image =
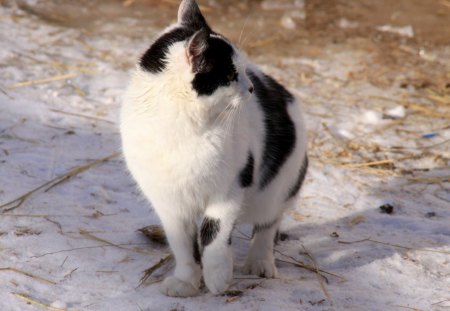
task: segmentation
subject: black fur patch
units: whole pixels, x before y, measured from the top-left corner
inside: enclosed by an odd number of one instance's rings
[[[253,182],[254,161],[253,154],[249,153],[245,167],[242,170],[239,175],[239,179],[241,187],[246,188],[244,187],[249,187]]]
[[[202,223],[200,233],[200,238],[202,247],[204,247],[210,244],[217,236],[220,230],[220,220],[218,219],[214,219],[207,217],[205,217]]]
[[[201,264],[201,256],[198,241],[197,237],[197,233],[196,232],[193,238],[193,255],[194,259],[197,264]]]
[[[164,34],[154,42],[141,58],[140,63],[140,67],[144,70],[148,71],[155,74],[163,71],[166,67],[166,55],[168,51],[170,46],[177,42],[183,41],[193,35],[195,31],[193,28],[176,28],[171,31]]]
[[[288,200],[294,197],[299,191],[302,185],[306,175],[308,167],[308,157],[305,157],[305,159],[299,171],[299,174],[295,184],[292,186],[286,199],[287,200]]]
[[[260,169],[261,173],[259,183],[260,190],[265,188],[275,177],[282,166],[294,149],[296,140],[295,130],[295,126],[287,111],[287,105],[293,101],[293,96],[282,86],[272,78],[266,75],[261,79],[256,74],[249,72],[249,76],[254,86],[254,90],[264,114],[265,134],[265,138],[263,156]]]
[[[232,60],[234,52],[232,46],[223,39],[215,37],[210,37],[208,41],[208,47],[202,56],[203,58],[198,70],[200,72],[196,74],[192,83],[193,88],[199,96],[202,95],[211,95],[214,91],[220,87],[227,86],[232,82],[237,80],[237,72]]]

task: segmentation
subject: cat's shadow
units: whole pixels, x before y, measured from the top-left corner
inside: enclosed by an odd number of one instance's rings
[[[400,265],[420,265],[422,260],[436,256],[448,256],[450,252],[442,248],[450,244],[450,228],[448,224],[450,213],[448,206],[449,193],[443,185],[418,181],[408,177],[395,178],[385,183],[373,186],[368,195],[376,202],[384,201],[393,207],[392,214],[380,209],[380,204],[374,204],[361,211],[348,214],[344,217],[318,224],[306,221],[293,225],[291,221],[284,221],[290,225],[281,227],[281,232],[286,234],[284,241],[278,241],[276,248],[276,257],[283,260],[292,261],[287,255],[304,263],[312,264],[309,255],[313,255],[315,262],[319,268],[342,276],[350,283],[349,288],[364,288],[368,283],[381,282],[379,277],[368,275],[363,279],[352,275],[361,276],[361,272],[353,275],[352,271],[361,271],[375,262],[382,261],[381,266],[394,262]],[[251,235],[249,227],[237,227],[234,233],[237,249],[236,253],[237,267],[245,257],[247,247],[249,234]],[[281,262],[277,262],[281,278],[292,277],[291,265]],[[427,176],[442,176],[442,170],[428,171]],[[340,284],[343,280],[330,276],[330,284]],[[302,269],[297,273],[300,278],[311,272]],[[374,299],[373,293],[367,292],[368,298]],[[330,205],[330,212],[338,207]],[[384,284],[378,284],[381,288]]]

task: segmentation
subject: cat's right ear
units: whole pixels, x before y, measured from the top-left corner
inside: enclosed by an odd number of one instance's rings
[[[206,61],[205,56],[205,51],[208,49],[209,45],[210,30],[207,28],[203,28],[196,32],[193,36],[188,43],[186,52],[188,59],[188,61],[191,66],[194,73],[204,72],[208,70]]]
[[[192,29],[197,30],[204,28],[208,28],[206,21],[201,12],[195,0],[183,0],[180,5],[178,11],[178,23],[184,26]]]

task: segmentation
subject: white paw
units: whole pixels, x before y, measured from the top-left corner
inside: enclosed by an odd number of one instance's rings
[[[232,258],[231,251],[227,251],[220,254],[220,257],[216,255],[203,257],[203,275],[205,284],[211,293],[215,295],[223,293],[229,286],[232,280],[233,272],[233,262]]]
[[[196,295],[198,292],[198,288],[194,287],[191,283],[185,282],[179,279],[174,276],[170,276],[166,278],[165,278],[162,284],[161,283],[160,291],[164,294],[168,296],[181,297],[187,297]]]
[[[266,259],[264,260],[253,260],[247,259],[247,260],[243,268],[244,273],[257,275],[261,277],[270,278],[274,278],[278,277],[278,272],[273,259],[271,260]]]

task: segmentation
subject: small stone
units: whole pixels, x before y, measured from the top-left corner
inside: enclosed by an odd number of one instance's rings
[[[436,217],[436,213],[434,212],[427,212],[426,215],[426,217],[430,218],[435,217]]]
[[[384,112],[383,117],[385,119],[401,119],[405,117],[406,115],[406,111],[404,107],[399,105],[393,108],[389,109]]]
[[[284,15],[281,20],[281,24],[284,28],[289,29],[291,30],[296,28],[296,24],[292,18],[290,16]]]
[[[390,204],[384,204],[379,207],[382,213],[391,214],[393,213],[394,207]]]
[[[289,237],[287,233],[281,232],[279,234],[279,239],[280,241],[284,241],[288,239]]]
[[[339,236],[340,235],[336,232],[333,232],[329,235],[334,238],[338,238]]]
[[[368,124],[370,124],[374,125],[379,123],[381,119],[381,115],[377,112],[376,111],[368,110],[369,111],[365,111],[362,115],[362,121]]]

